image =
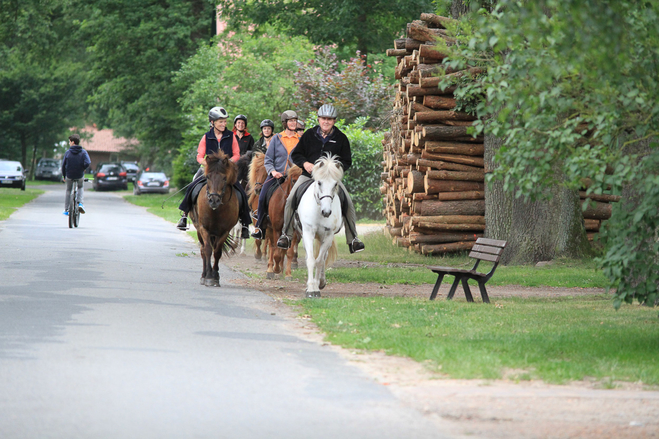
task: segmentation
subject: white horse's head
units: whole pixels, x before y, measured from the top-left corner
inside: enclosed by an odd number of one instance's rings
[[[318,159],[315,164],[312,173],[312,177],[315,182],[314,196],[321,209],[322,214],[326,219],[332,214],[332,202],[339,189],[339,183],[343,176],[343,169],[337,157],[329,154]]]

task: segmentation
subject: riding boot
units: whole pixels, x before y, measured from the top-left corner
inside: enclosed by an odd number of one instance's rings
[[[277,242],[277,247],[279,248],[286,249],[290,248],[291,244],[291,240],[290,239],[287,235],[282,233],[280,237]]]
[[[243,225],[242,227],[241,236],[242,239],[249,239],[250,237],[249,229],[248,226]]]
[[[355,237],[351,243],[349,245],[350,254],[362,251],[366,248],[363,242],[356,237]]]
[[[264,239],[264,236],[262,231],[260,228],[256,228],[255,232],[250,235],[255,239]]]
[[[186,231],[187,229],[187,216],[183,215],[185,216],[182,216],[176,226],[179,230]]]

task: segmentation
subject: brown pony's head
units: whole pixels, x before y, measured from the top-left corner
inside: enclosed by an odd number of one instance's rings
[[[222,203],[225,191],[227,186],[232,186],[237,180],[237,170],[235,165],[221,150],[206,157],[205,175],[207,179],[206,193],[210,207],[214,210],[218,208]]]
[[[265,168],[264,162],[265,154],[258,152],[253,154],[252,160],[249,167],[249,174],[248,178],[249,184],[249,188],[248,193],[250,196],[254,194],[259,195],[262,185],[265,181],[267,177],[267,172]]]

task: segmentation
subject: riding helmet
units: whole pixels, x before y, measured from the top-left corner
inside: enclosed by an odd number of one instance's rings
[[[234,119],[234,125],[238,120],[242,120],[246,123],[244,124],[247,125],[247,117],[245,115],[239,114]]]
[[[274,131],[275,125],[273,121],[269,119],[266,119],[261,122],[260,127],[261,129],[265,127],[271,127]]]
[[[220,119],[224,119],[228,118],[228,114],[226,110],[222,107],[213,107],[209,112],[209,121],[214,121]]]
[[[336,119],[338,115],[336,108],[330,104],[324,104],[319,108],[318,113],[318,117],[324,117],[329,118]]]
[[[281,122],[285,124],[287,120],[294,119],[298,119],[298,116],[296,112],[292,110],[286,110],[288,111],[284,111],[281,115]]]

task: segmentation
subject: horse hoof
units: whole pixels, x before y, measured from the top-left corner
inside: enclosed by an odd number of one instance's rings
[[[317,291],[313,293],[313,297],[316,298],[320,298],[321,296],[321,295],[320,291]]]
[[[200,285],[204,285],[205,283],[205,279],[206,278],[202,277],[200,279]]]
[[[279,280],[281,279],[281,275],[277,273],[274,274],[274,278],[275,280]]]
[[[314,297],[314,293],[307,290],[306,293],[306,298],[312,298]]]
[[[213,279],[205,279],[204,285],[210,287],[220,287],[219,280]]]
[[[326,279],[325,281],[324,279],[319,282],[319,288],[320,290],[324,289],[327,284]]]
[[[299,263],[295,262],[291,264],[291,268],[294,269],[298,269],[298,264]]]
[[[271,279],[269,280],[275,279],[275,275],[274,272],[268,272],[266,275],[266,279]]]
[[[255,259],[258,261],[261,261],[262,258],[261,255],[255,255]]]

